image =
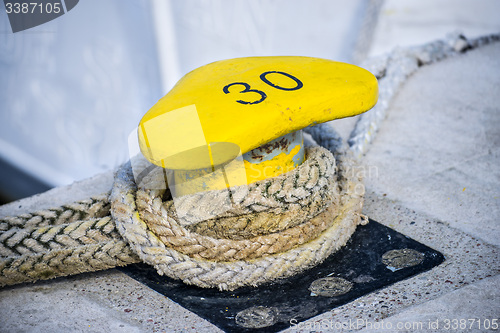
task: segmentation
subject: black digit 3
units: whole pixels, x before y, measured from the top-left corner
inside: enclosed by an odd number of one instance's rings
[[[303,83],[297,78],[287,73],[279,71],[268,71],[266,72],[265,72],[260,75],[260,79],[265,83],[274,88],[289,91],[297,90],[303,87]],[[274,73],[283,75],[295,81],[296,85],[295,87],[289,88],[279,86],[274,84],[268,80],[266,76],[272,73]]]
[[[252,89],[250,89],[250,85],[246,83],[242,82],[236,82],[229,84],[224,87],[223,90],[224,93],[227,94],[229,93],[229,87],[233,86],[234,85],[242,85],[246,88],[238,93],[243,93],[254,92],[260,94],[261,98],[257,100],[251,102],[240,100],[235,101],[242,104],[256,104],[260,103],[265,100],[267,96],[263,91]]]

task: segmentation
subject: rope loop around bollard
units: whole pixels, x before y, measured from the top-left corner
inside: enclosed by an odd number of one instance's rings
[[[178,225],[171,225],[176,221],[165,216],[166,210],[161,208],[161,204],[144,198],[144,193],[137,195],[138,190],[134,182],[130,166],[123,166],[117,174],[111,197],[111,212],[121,236],[129,243],[133,251],[145,262],[155,267],[159,274],[182,280],[186,283],[204,287],[216,287],[222,290],[231,290],[244,286],[255,286],[275,279],[288,277],[318,264],[347,243],[358,224],[362,222],[361,213],[363,198],[354,191],[361,181],[352,170],[355,161],[346,154],[338,154],[338,173],[332,172],[329,176],[333,178],[340,189],[339,200],[340,206],[327,208],[310,220],[299,225],[279,232],[244,240],[217,239],[206,236],[202,239],[193,240],[192,234]],[[306,150],[309,158],[333,159],[333,155],[325,148],[317,147]],[[313,230],[319,228],[314,238],[300,240],[304,235],[297,230],[306,230],[306,226]],[[160,227],[150,220],[156,215],[157,220],[168,221]],[[164,235],[172,235],[177,232],[176,236],[170,238]],[[296,242],[290,246],[285,244]]]

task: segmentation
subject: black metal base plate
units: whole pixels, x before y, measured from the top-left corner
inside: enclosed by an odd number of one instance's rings
[[[246,287],[230,292],[195,287],[157,274],[154,268],[145,264],[135,264],[119,269],[128,275],[174,301],[227,332],[275,332],[290,327],[292,318],[294,323],[298,323],[342,305],[371,292],[430,269],[444,261],[444,255],[408,237],[370,219],[367,225],[358,227],[348,244],[339,251],[333,254],[321,264],[298,275],[254,288]],[[235,319],[239,312],[255,306],[260,306],[276,310],[274,324],[264,328],[244,328]],[[352,282],[352,289],[343,295],[331,297],[311,295],[310,286],[313,281],[329,276],[340,277]],[[382,261],[382,255],[388,251],[407,248],[415,250],[424,255],[420,264],[396,270],[388,268]]]

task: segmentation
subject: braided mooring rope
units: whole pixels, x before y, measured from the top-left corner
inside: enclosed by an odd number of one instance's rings
[[[218,239],[212,239],[213,243],[203,244],[195,244],[190,248],[191,239],[184,234],[176,237],[178,239],[187,239],[187,248],[179,247],[184,253],[168,246],[154,231],[151,224],[145,221],[137,209],[136,187],[130,166],[122,166],[115,179],[115,184],[110,197],[112,204],[111,212],[120,233],[142,260],[156,268],[159,274],[182,280],[186,283],[204,287],[216,287],[222,290],[232,290],[242,286],[255,286],[279,278],[290,276],[318,264],[331,254],[346,244],[359,223],[361,222],[362,194],[357,194],[356,190],[361,181],[355,173],[349,171],[354,169],[354,160],[343,154],[340,159],[338,182],[341,189],[340,198],[341,207],[337,216],[332,216],[329,208],[317,215],[318,219],[333,220],[330,226],[316,238],[282,252],[273,252],[259,251],[259,256],[251,255],[256,253],[253,248],[247,248],[246,259],[233,258],[243,251],[237,248],[218,247]],[[326,149],[318,147],[309,150],[307,154],[332,155]],[[256,244],[258,248],[265,247],[267,251],[273,244]],[[202,255],[209,255],[218,260],[206,260]],[[215,252],[211,252],[207,249],[215,244]],[[170,231],[180,226],[168,225]],[[226,260],[232,255],[232,260]]]
[[[233,187],[229,190],[202,192],[184,196],[167,202],[162,206],[165,208],[164,219],[174,219],[170,222],[165,221],[166,225],[178,224],[180,228],[185,227],[193,233],[210,237],[224,239],[242,239],[279,232],[302,224],[320,213],[328,207],[333,205],[332,212],[338,210],[339,200],[339,189],[334,176],[336,168],[335,160],[330,152],[324,150],[323,152],[310,154],[300,167],[282,175],[247,185]],[[164,190],[146,190],[146,192],[139,190],[137,196],[152,202],[155,198],[160,201],[164,194]],[[143,215],[148,211],[148,205],[141,206],[141,202],[137,202]],[[219,205],[225,208],[214,218],[210,218],[213,211],[221,211]],[[152,220],[155,224],[160,225],[163,223]]]
[[[4,232],[12,228],[29,229],[35,227],[65,224],[84,219],[103,217],[109,215],[110,204],[108,198],[110,193],[105,193],[98,196],[94,196],[88,199],[54,208],[34,212],[11,217],[5,217],[0,219],[0,231]]]
[[[59,208],[24,215],[19,217],[2,219],[0,223],[2,230],[0,237],[0,286],[10,285],[20,283],[107,269],[141,261],[118,234],[114,222],[109,215],[109,202],[106,195],[102,196]],[[22,228],[19,223],[26,220],[26,227]],[[83,215],[88,220],[74,220]],[[104,212],[106,216],[100,217]],[[89,209],[84,213],[85,208]]]
[[[302,166],[285,175],[237,189],[233,209],[225,212],[223,217],[190,225],[186,228],[177,223],[172,213],[172,202],[161,202],[162,191],[141,190],[118,200],[119,191],[123,173],[117,174],[112,205],[106,194],[76,203],[34,213],[0,219],[0,286],[75,274],[126,265],[142,260],[162,268],[159,273],[177,271],[169,276],[202,286],[216,286],[222,289],[233,289],[243,285],[255,285],[279,277],[288,276],[313,265],[346,242],[360,219],[360,206],[356,209],[348,208],[352,215],[341,224],[335,217],[344,215],[346,186],[333,177],[337,169],[333,155],[323,148],[312,148],[309,153],[309,158]],[[223,230],[236,221],[250,218],[253,223],[246,223],[236,236]],[[141,222],[125,233],[117,231],[116,221],[134,221],[142,218]],[[247,278],[243,272],[247,268],[255,272],[265,268],[266,273],[262,277]],[[201,262],[200,276],[195,275],[196,268],[183,273],[183,266]],[[317,244],[316,254],[308,259],[298,254],[310,253],[312,244]],[[251,267],[246,267],[243,261],[255,263],[261,267],[256,271]],[[331,241],[326,242],[325,235],[331,235],[334,231],[339,234]],[[218,225],[215,238],[210,233],[210,226]],[[240,273],[230,278],[234,264]],[[169,253],[154,250],[156,245],[164,247]],[[133,245],[138,239],[142,241],[141,250]],[[224,267],[224,274],[214,274],[212,263],[218,273]],[[140,231],[133,231],[138,225],[147,228]],[[136,205],[141,207],[140,211],[130,211]],[[114,220],[108,215],[112,206]],[[135,186],[130,173],[127,179]],[[128,208],[122,204],[131,200]],[[264,228],[256,233],[259,224]],[[152,238],[147,241],[139,236]],[[167,260],[175,260],[167,266]],[[218,276],[212,282],[210,276]],[[288,264],[283,265],[283,260],[288,260]],[[187,205],[187,200],[180,204]]]
[[[340,195],[335,177],[335,161],[330,152],[321,148],[307,149],[308,158],[301,167],[283,176],[272,178],[246,186],[240,186],[233,189],[234,206],[240,209],[258,204],[261,212],[241,216],[245,221],[240,228],[243,233],[249,226],[252,231],[260,225],[258,236],[250,232],[247,238],[234,239],[208,236],[204,233],[192,232],[178,223],[175,218],[164,206],[170,207],[171,201],[162,206],[161,198],[162,192],[156,192],[154,197],[142,190],[135,192],[136,204],[141,218],[152,232],[168,247],[193,258],[217,261],[231,261],[254,258],[269,254],[281,253],[297,245],[303,244],[315,238],[332,224],[333,218],[339,214]],[[328,189],[320,205],[303,202],[301,206],[297,203],[306,197],[313,196],[305,194],[324,188]],[[291,216],[300,215],[301,224],[281,226],[281,219]],[[227,220],[233,222],[238,218],[224,217],[214,220],[217,222]],[[193,206],[197,205],[196,201],[190,201]],[[191,206],[183,209],[192,210]],[[213,198],[210,192],[207,197]],[[239,196],[237,192],[245,192]],[[209,200],[213,205],[215,200]],[[239,225],[233,223],[236,229]],[[326,210],[325,214],[319,214]]]

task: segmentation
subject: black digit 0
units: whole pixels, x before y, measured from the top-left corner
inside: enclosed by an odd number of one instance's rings
[[[260,103],[265,100],[267,96],[263,91],[252,89],[250,89],[250,85],[246,83],[242,82],[235,82],[230,84],[229,84],[224,87],[223,90],[224,93],[227,94],[229,93],[229,87],[230,87],[234,85],[242,85],[246,88],[238,93],[242,93],[253,92],[260,94],[261,98],[258,100],[251,102],[240,100],[235,101],[242,104],[256,104]]]
[[[303,83],[297,78],[287,73],[279,71],[268,71],[266,72],[265,72],[260,75],[260,79],[267,84],[274,88],[283,90],[288,91],[298,90],[299,89],[303,87]],[[295,87],[289,88],[279,86],[274,84],[267,79],[266,76],[271,73],[275,73],[283,75],[288,77],[295,81],[297,85]]]

